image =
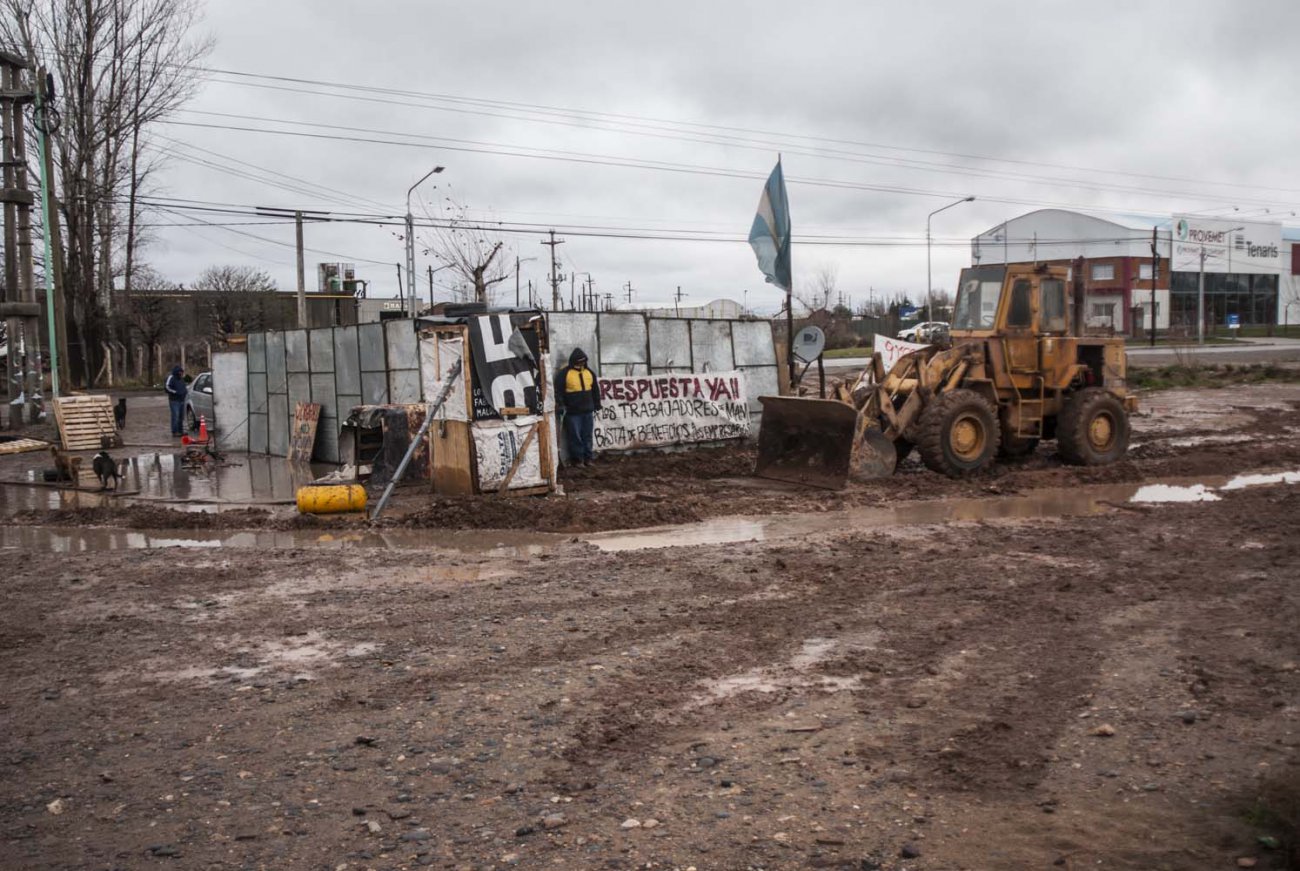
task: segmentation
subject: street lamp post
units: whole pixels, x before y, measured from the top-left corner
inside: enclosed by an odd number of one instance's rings
[[[414,222],[411,210],[411,196],[415,188],[432,175],[443,172],[444,166],[435,166],[407,190],[406,201],[405,228],[406,232],[406,263],[407,295],[409,299],[409,310],[411,318],[416,316],[416,297],[414,261]]]
[[[1205,273],[1206,251],[1205,243],[1203,241],[1200,246],[1198,292],[1197,331],[1198,344],[1204,344],[1205,335]],[[1227,247],[1230,258],[1231,244],[1230,234],[1244,229],[1244,225],[1226,231]]]
[[[931,268],[931,220],[934,215],[963,203],[975,201],[975,196],[970,196],[951,203],[933,211],[927,217],[926,239],[927,249],[927,320],[933,322],[932,291]]]

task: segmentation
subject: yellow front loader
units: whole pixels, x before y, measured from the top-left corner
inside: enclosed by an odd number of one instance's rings
[[[856,382],[828,400],[793,397],[760,397],[763,408],[756,475],[837,490],[851,480],[890,476],[899,461],[915,447],[926,467],[953,477],[969,476],[987,468],[997,457],[1031,453],[1042,440],[1056,440],[1059,456],[1072,464],[1097,465],[1118,461],[1128,449],[1130,413],[1136,409],[1136,399],[1127,389],[1123,338],[1084,334],[1081,287],[1072,287],[1067,267],[996,265],[963,270],[948,347],[931,346],[903,357],[886,373],[878,353]]]

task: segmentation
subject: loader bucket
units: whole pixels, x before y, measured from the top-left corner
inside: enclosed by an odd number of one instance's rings
[[[859,440],[855,451],[858,413],[852,406],[837,401],[795,397],[764,396],[759,398],[763,406],[755,476],[829,489],[843,489],[850,476],[875,477],[892,474],[895,457],[893,445],[876,431],[876,439]]]

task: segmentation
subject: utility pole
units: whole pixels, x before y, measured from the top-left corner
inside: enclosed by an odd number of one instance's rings
[[[607,293],[604,294],[606,304],[605,306],[605,310],[608,311],[612,310],[612,300],[613,298],[612,293]]]
[[[1151,319],[1150,330],[1150,346],[1154,347],[1156,343],[1156,292],[1159,262],[1157,240],[1157,229],[1153,226],[1151,243],[1152,263],[1150,303],[1150,315]]]
[[[630,280],[625,284],[626,297],[629,307],[631,307],[634,289]]]
[[[410,316],[415,318],[416,310],[416,303],[414,253],[414,220],[411,210],[411,197],[414,190],[429,177],[444,171],[444,166],[435,166],[408,189],[406,197],[405,231],[405,247],[407,276],[408,286],[407,290],[410,301]],[[399,284],[399,297],[401,289]]]
[[[558,270],[555,246],[563,244],[565,240],[555,238],[555,230],[549,230],[549,241],[543,240],[540,244],[550,247],[551,265],[551,272],[550,281],[552,288],[552,311],[560,311],[559,283],[561,279]]]
[[[520,308],[520,259],[518,255],[516,258],[516,294],[515,307]]]
[[[41,309],[35,298],[31,234],[31,211],[36,199],[27,188],[23,104],[35,99],[35,92],[23,86],[22,77],[27,61],[6,52],[0,52],[0,98],[3,145],[3,189],[0,193],[4,218],[4,298],[0,305],[6,326],[8,348],[7,359],[9,426],[13,428],[29,420],[34,423],[38,411],[35,399],[41,388],[41,361],[38,326]],[[33,365],[36,379],[30,377]]]
[[[403,282],[402,267],[401,263],[396,263],[397,278],[399,294],[399,298],[403,300],[403,310],[406,311],[406,298],[404,295],[404,290],[405,286]],[[413,316],[413,314],[409,314],[406,316]]]
[[[680,309],[679,304],[684,295],[680,285],[676,288],[676,293],[674,297],[674,306],[675,316],[680,317]]]
[[[299,328],[308,328],[308,323],[306,297],[303,220],[324,220],[328,218],[329,212],[267,207],[257,207],[256,211],[259,215],[284,218],[293,217],[295,224],[297,282],[297,319]]]
[[[54,176],[51,150],[47,138],[52,131],[46,107],[54,96],[53,80],[43,68],[38,73],[35,124],[38,136],[38,147],[41,164],[41,181],[46,299],[51,365],[51,397],[56,399],[60,397],[61,382],[68,383],[66,377],[68,362],[66,321],[64,315],[63,251],[56,201],[52,189]]]
[[[433,280],[434,270],[432,266],[428,265],[428,271],[427,276],[428,278],[430,309],[432,309],[434,305],[434,282]]]
[[[571,272],[569,276],[570,280],[570,295],[572,301],[575,293],[576,277],[575,273]],[[584,299],[584,308],[585,310],[586,304]]]

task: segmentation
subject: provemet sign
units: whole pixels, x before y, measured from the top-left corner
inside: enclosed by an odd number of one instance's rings
[[[1172,234],[1172,271],[1199,272],[1203,258],[1206,272],[1227,273],[1278,274],[1281,266],[1281,225],[1276,223],[1254,223],[1176,214]]]

